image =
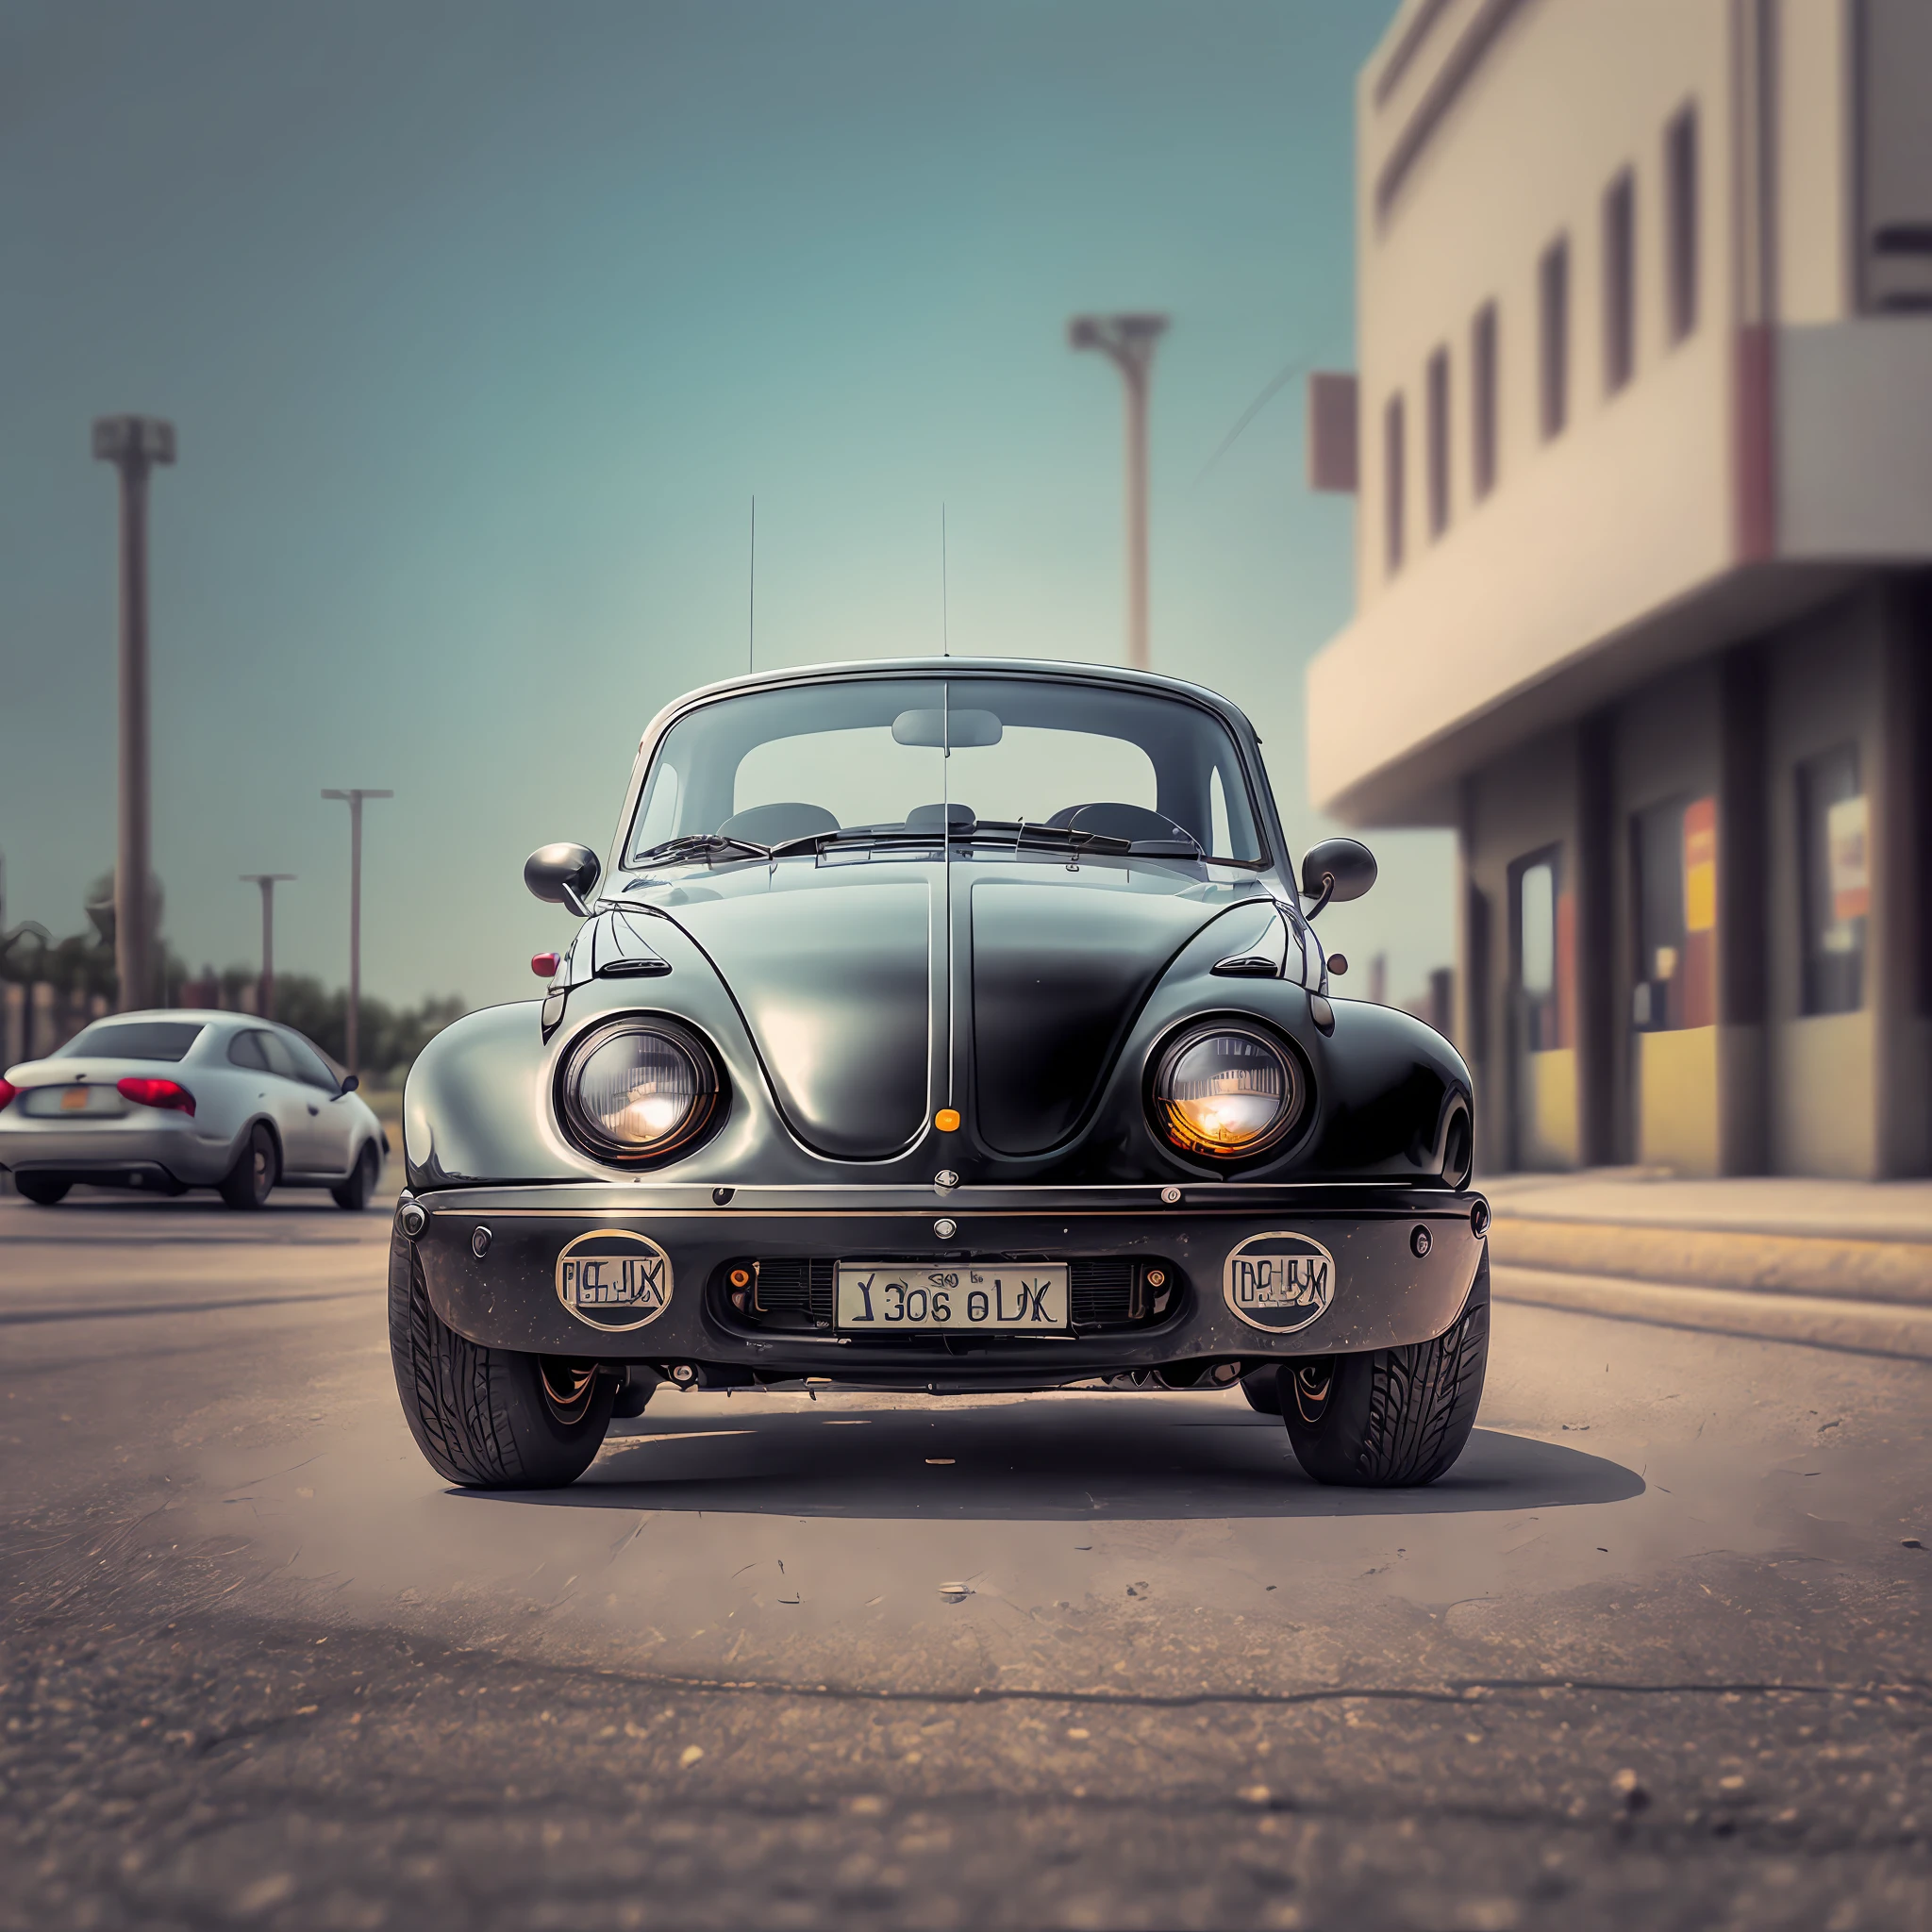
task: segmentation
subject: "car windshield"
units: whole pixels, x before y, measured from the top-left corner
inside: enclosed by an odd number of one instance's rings
[[[657,749],[626,848],[625,864],[729,857],[729,840],[761,848],[825,837],[933,835],[948,817],[956,834],[1022,824],[1116,850],[1258,865],[1266,857],[1234,738],[1211,711],[1180,698],[1063,680],[972,676],[941,679],[868,678],[746,693],[710,703],[678,720]]]
[[[92,1058],[161,1062],[180,1062],[204,1029],[202,1023],[164,1021],[105,1021],[92,1024],[66,1043],[54,1058]]]

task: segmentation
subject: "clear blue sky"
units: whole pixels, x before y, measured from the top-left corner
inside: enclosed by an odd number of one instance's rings
[[[744,662],[746,501],[758,494],[761,665],[937,649],[940,504],[948,505],[953,649],[1116,660],[1122,639],[1119,390],[1109,366],[1063,343],[1074,310],[1151,306],[1175,317],[1154,382],[1155,662],[1224,689],[1256,716],[1293,834],[1310,834],[1302,750],[1302,669],[1350,611],[1351,505],[1304,490],[1300,385],[1289,386],[1204,479],[1216,445],[1284,364],[1352,361],[1352,78],[1391,13],[1391,0],[1272,0],[1272,4],[566,4],[110,5],[58,0],[0,15],[0,829],[11,919],[76,929],[85,883],[113,858],[113,475],[87,455],[92,417],[134,408],[176,421],[182,459],[154,486],[155,846],[173,941],[195,961],[254,962],[258,910],[241,871],[296,872],[279,901],[279,964],[345,976],[347,827],[323,786],[393,786],[369,815],[364,985],[386,995],[523,996],[529,951],[569,929],[521,890],[524,854],[558,836],[605,846],[640,729],[664,700]],[[1353,952],[1387,944],[1398,995],[1450,952],[1447,841],[1383,837],[1384,886],[1327,928]]]

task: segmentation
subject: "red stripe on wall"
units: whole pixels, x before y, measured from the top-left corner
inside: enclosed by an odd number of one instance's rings
[[[1775,370],[1774,332],[1768,325],[1757,324],[1742,325],[1736,333],[1734,352],[1734,493],[1736,557],[1743,563],[1771,560],[1776,548],[1774,374]]]

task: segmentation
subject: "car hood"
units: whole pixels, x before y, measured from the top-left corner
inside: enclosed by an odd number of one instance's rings
[[[1000,1154],[1035,1155],[1066,1141],[1089,1108],[1135,1015],[1171,960],[1205,924],[1242,901],[1266,901],[1265,888],[1252,878],[1215,884],[1176,866],[974,857],[945,869],[930,863],[794,861],[722,870],[651,891],[646,903],[675,920],[708,955],[738,1004],[789,1124],[810,1147],[837,1158],[887,1158],[907,1149],[947,1101],[971,1112],[981,1140]]]

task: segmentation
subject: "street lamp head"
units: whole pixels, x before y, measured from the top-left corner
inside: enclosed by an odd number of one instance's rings
[[[119,463],[173,464],[176,457],[175,426],[163,420],[128,414],[97,418],[92,426],[92,454],[96,458]]]
[[[1108,315],[1081,315],[1069,320],[1068,341],[1074,350],[1096,349],[1117,356],[1124,352],[1144,354],[1171,325],[1169,316],[1155,312],[1129,312]]]

